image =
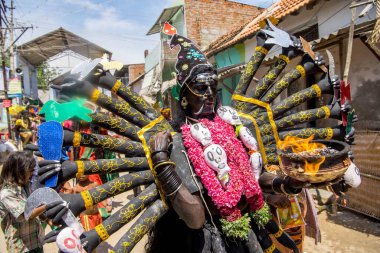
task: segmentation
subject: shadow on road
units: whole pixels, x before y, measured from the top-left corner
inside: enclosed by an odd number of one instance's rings
[[[369,234],[376,236],[380,236],[380,222],[377,220],[358,213],[355,213],[351,211],[345,209],[341,209],[337,214],[332,215],[328,213],[327,212],[328,217],[328,221],[345,227],[351,229],[364,233]]]

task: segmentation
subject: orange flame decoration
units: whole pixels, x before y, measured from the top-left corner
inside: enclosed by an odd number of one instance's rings
[[[173,35],[177,33],[177,29],[166,21],[164,24],[164,26],[162,32],[165,34],[169,35]]]
[[[293,153],[301,153],[306,151],[307,152],[311,155],[317,155],[321,149],[327,147],[323,144],[315,142],[310,142],[314,137],[314,135],[313,135],[306,139],[304,139],[293,136],[286,136],[284,140],[279,142],[279,148],[284,151],[288,149],[289,148],[291,148]],[[304,167],[304,172],[307,173],[314,175],[318,172],[320,165],[325,161],[325,157],[324,156],[312,162],[306,161],[308,160],[304,159],[305,166]]]

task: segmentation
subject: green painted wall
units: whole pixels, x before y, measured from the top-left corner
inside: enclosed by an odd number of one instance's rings
[[[217,68],[221,68],[237,64],[244,63],[245,57],[245,47],[243,43],[238,44],[219,53],[215,57]],[[219,84],[219,94],[222,100],[223,105],[231,105],[231,98],[232,94],[221,84]],[[233,90],[235,89],[239,81],[241,74],[228,78],[222,80],[224,83],[226,85]]]

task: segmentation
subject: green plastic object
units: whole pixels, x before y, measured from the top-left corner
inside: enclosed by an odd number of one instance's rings
[[[180,93],[180,87],[177,83],[177,85],[173,86],[171,90],[171,92],[174,99],[175,97],[175,100],[179,101]]]
[[[77,118],[84,121],[88,122],[92,122],[92,118],[88,115],[94,112],[83,105],[86,100],[80,99],[76,100],[61,104],[53,100],[50,100],[45,103],[41,109],[40,114],[45,114],[46,121],[56,121],[61,123],[65,121],[73,118]]]

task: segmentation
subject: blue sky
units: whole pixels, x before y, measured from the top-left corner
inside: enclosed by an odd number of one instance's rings
[[[171,0],[14,0],[16,9],[14,15],[16,26],[28,26],[33,25],[34,29],[28,30],[22,37],[17,44],[23,43],[60,27],[64,28],[99,45],[113,53],[113,59],[122,61],[125,63],[138,63],[143,62],[144,49],[152,49],[158,42],[158,36],[144,36],[157,19],[163,9],[174,5],[181,1]],[[274,1],[270,0],[235,0],[239,2],[265,7],[269,6]]]

